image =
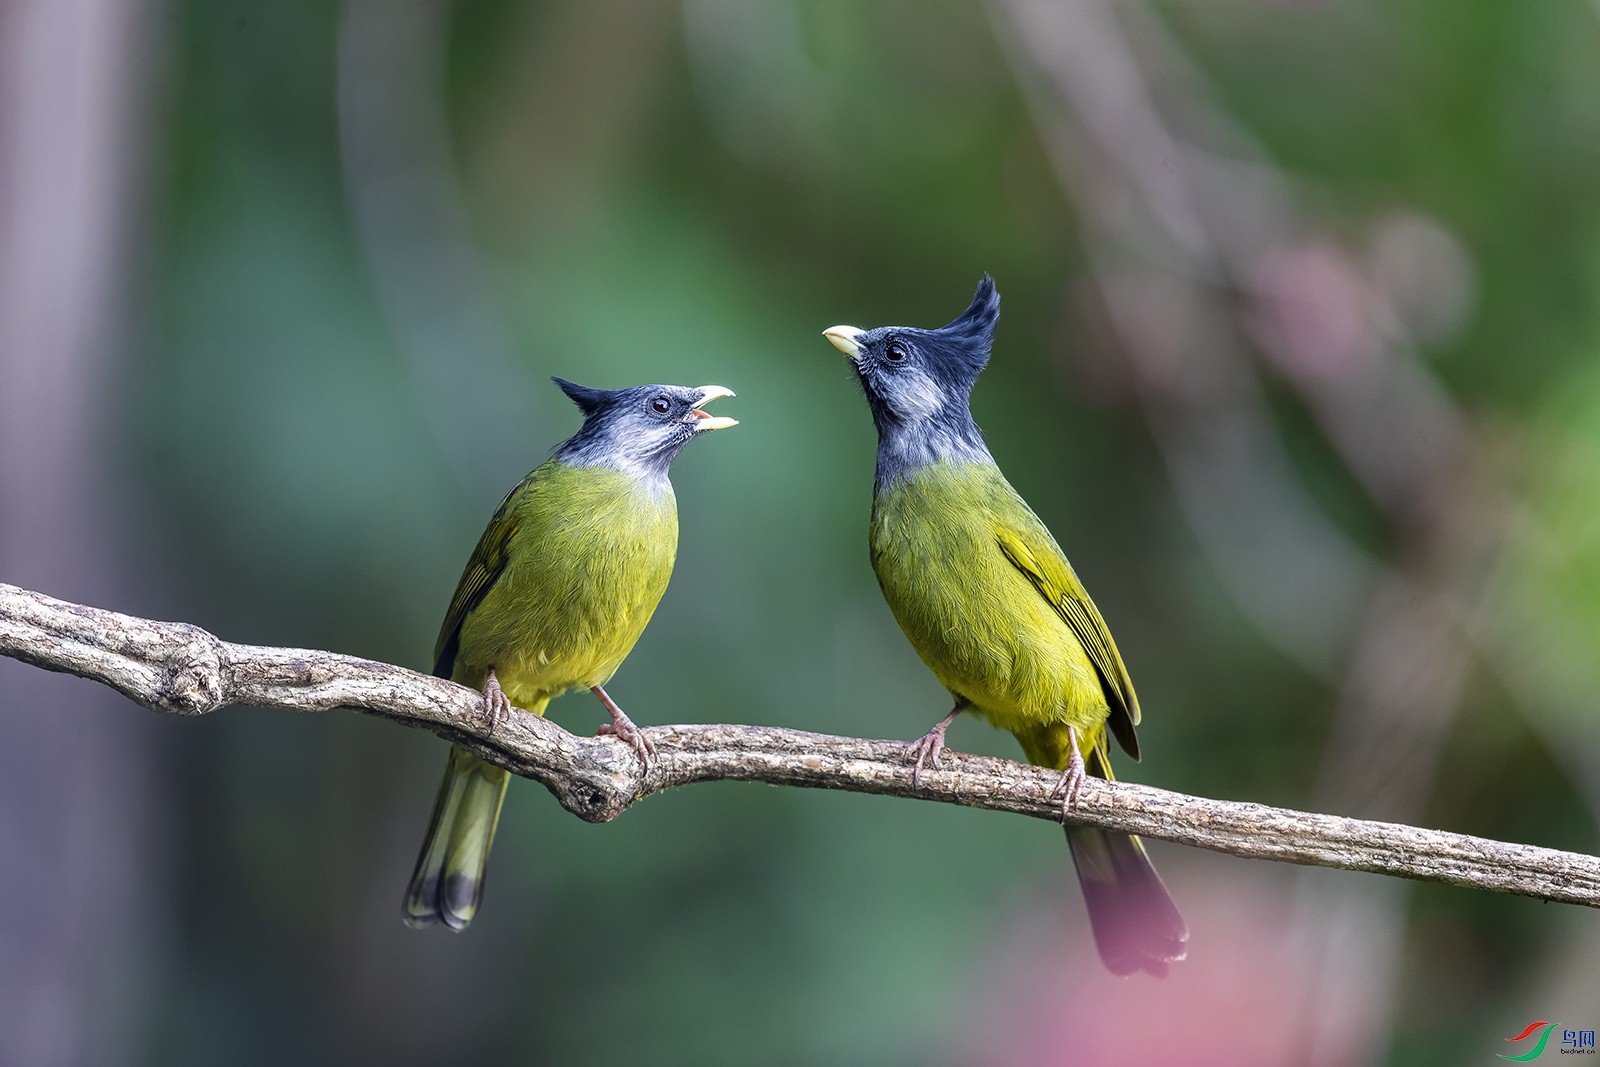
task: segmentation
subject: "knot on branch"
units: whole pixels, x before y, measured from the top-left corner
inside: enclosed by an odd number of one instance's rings
[[[562,807],[586,821],[593,823],[609,822],[622,813],[639,795],[640,776],[635,773],[607,774],[597,768],[592,769],[576,769],[562,780],[545,782]]]
[[[535,715],[519,716],[519,725],[540,744],[539,758],[518,760],[514,754],[501,751],[501,761],[509,754],[514,762],[523,763],[514,771],[544,784],[563,807],[587,822],[602,823],[613,820],[648,791],[646,780],[660,773],[658,769],[646,770],[631,746],[613,737],[586,737],[572,734],[553,721]]]
[[[589,823],[611,822],[639,798],[661,787],[663,779],[672,780],[658,764],[647,771],[630,745],[611,736],[577,736],[550,719],[514,707],[511,718],[490,735],[482,729],[475,705],[466,723],[453,714],[441,734],[489,762],[544,785],[563,808]],[[452,683],[445,683],[452,690],[459,689]]]
[[[199,715],[215,710],[224,703],[222,642],[206,631],[187,624],[175,624],[172,629],[173,635],[180,643],[161,661],[160,674],[151,703],[153,709],[180,715]]]
[[[634,803],[634,791],[624,793],[592,782],[567,781],[550,789],[562,806],[585,822],[608,822],[626,811],[630,803]]]

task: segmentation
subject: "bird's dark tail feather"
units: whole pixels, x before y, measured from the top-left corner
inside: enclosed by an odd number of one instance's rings
[[[1169,963],[1184,959],[1189,930],[1137,837],[1086,825],[1067,825],[1066,832],[1086,904],[1097,949],[1106,967],[1117,975],[1129,975],[1142,970],[1156,977],[1166,977]],[[1089,769],[1099,777],[1111,777],[1100,751],[1089,754]]]
[[[486,865],[509,779],[509,772],[485,762],[459,746],[453,745],[417,864],[408,887],[404,906],[406,924],[416,928],[442,923],[457,931],[465,929],[474,918],[482,897]]]

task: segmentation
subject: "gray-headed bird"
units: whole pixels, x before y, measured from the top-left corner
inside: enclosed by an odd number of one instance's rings
[[[649,741],[602,689],[638,641],[669,582],[678,544],[677,506],[667,471],[683,447],[697,434],[738,424],[702,410],[707,401],[734,395],[727,388],[652,385],[616,390],[593,389],[554,379],[585,415],[582,428],[508,494],[485,529],[459,581],[436,642],[433,674],[482,691],[490,732],[513,705],[542,715],[550,699],[574,688],[588,689],[601,701],[613,720],[600,729],[630,743],[647,766],[655,753]],[[481,902],[485,868],[510,774],[453,745],[426,835],[405,899],[405,919],[412,927],[441,923],[460,931],[471,922]]]
[[[999,313],[999,294],[986,274],[967,310],[942,329],[832,327],[824,335],[850,358],[880,436],[869,537],[872,563],[885,598],[914,649],[953,697],[954,709],[913,746],[917,778],[927,764],[938,765],[947,726],[964,709],[1015,735],[1030,763],[1063,771],[1060,788],[1065,816],[1087,773],[1111,780],[1109,733],[1137,761],[1140,711],[1131,680],[1107,626],[1048,529],[1002,476],[969,410],[969,394],[988,360]],[[1066,832],[1102,961],[1117,975],[1144,971],[1160,977],[1185,954],[1187,928],[1137,837],[1069,822]]]

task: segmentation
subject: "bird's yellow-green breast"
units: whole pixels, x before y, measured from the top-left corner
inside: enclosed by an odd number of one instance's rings
[[[514,705],[542,713],[548,700],[571,688],[605,684],[638,641],[668,584],[675,560],[678,533],[676,500],[667,480],[646,481],[609,467],[573,467],[553,459],[540,466],[510,494],[486,532],[461,584],[467,588],[472,568],[485,556],[499,563],[499,570],[477,603],[461,613],[452,678],[465,685],[480,689],[491,666]],[[440,646],[449,642],[449,616]]]
[[[875,494],[870,527],[871,559],[887,602],[915,650],[946,688],[969,701],[996,726],[1021,735],[1044,726],[1077,726],[1087,748],[1107,717],[1108,705],[1094,665],[1082,644],[1055,608],[1007,553],[1007,540],[1061,556],[1050,534],[991,462],[939,462],[906,471]]]

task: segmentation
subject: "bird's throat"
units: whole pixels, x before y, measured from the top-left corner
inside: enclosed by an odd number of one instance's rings
[[[974,463],[993,464],[993,460],[983,441],[982,435],[969,413],[961,412],[907,424],[888,419],[880,421],[875,481],[876,488],[881,491],[919,470],[937,464],[961,465]]]

